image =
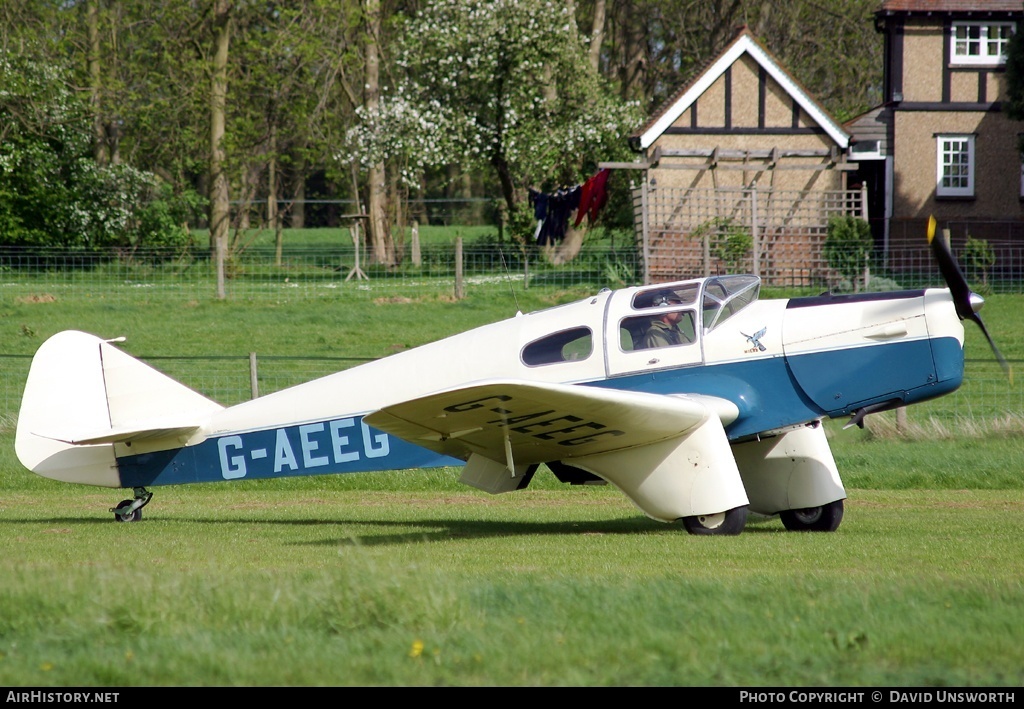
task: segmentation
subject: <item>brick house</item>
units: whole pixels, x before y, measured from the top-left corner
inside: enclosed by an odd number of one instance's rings
[[[1024,124],[1008,119],[1000,105],[1006,94],[1005,55],[1008,42],[1024,15],[1022,0],[884,0],[875,14],[875,27],[885,37],[883,104],[844,125],[851,136],[850,158],[861,166],[856,176],[870,186],[872,223],[877,245],[886,253],[890,268],[899,273],[922,248],[925,221],[932,214],[949,231],[954,252],[963,248],[968,235],[985,240],[993,246],[1005,275],[1019,274],[1019,251],[1024,239],[1024,173],[1017,146]]]
[[[642,167],[644,178],[634,191],[636,226],[643,245],[644,281],[652,282],[739,270],[755,273],[774,285],[818,285],[830,278],[819,257],[829,215],[867,216],[865,194],[850,188],[848,174],[857,167],[846,159],[851,137],[745,28],[740,28],[728,45],[705,65],[630,137],[630,146],[643,157],[635,164],[607,164],[611,167]],[[744,232],[750,241],[749,253],[741,257],[729,243],[729,236]]]

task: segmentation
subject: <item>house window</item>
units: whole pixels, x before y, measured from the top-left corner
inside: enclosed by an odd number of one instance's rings
[[[1005,65],[1008,42],[1015,29],[1014,23],[1002,22],[979,23],[975,22],[954,23],[951,36],[952,48],[951,55],[953,64]]]
[[[937,140],[937,196],[974,196],[974,149],[975,137],[971,135],[938,135]]]

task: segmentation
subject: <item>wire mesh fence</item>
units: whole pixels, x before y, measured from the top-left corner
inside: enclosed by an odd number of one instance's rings
[[[417,264],[407,260],[396,266],[382,266],[359,260],[353,246],[285,248],[279,257],[273,248],[251,248],[227,261],[224,270],[225,295],[226,299],[283,301],[335,297],[342,290],[349,297],[373,299],[383,293],[413,297],[427,293],[454,292],[457,276],[471,282],[515,279],[521,287],[593,285],[600,287],[611,281],[632,282],[637,271],[636,251],[604,246],[586,249],[572,263],[555,266],[547,263],[539,252],[514,245],[466,245],[457,258],[454,244],[423,246]],[[146,299],[201,301],[219,298],[217,266],[207,250],[191,249],[180,251],[153,249],[126,252],[114,250],[80,252],[61,250],[24,251],[0,248],[0,296],[12,299],[71,296],[116,302]]]
[[[285,247],[279,256],[273,247],[250,248],[225,262],[224,289],[226,299],[282,301],[335,297],[343,290],[348,297],[373,299],[383,293],[413,297],[427,293],[455,293],[457,277],[468,283],[512,279],[521,287],[613,286],[642,284],[645,272],[643,250],[634,246],[585,245],[578,256],[565,263],[552,264],[541,249],[514,244],[468,243],[458,252],[454,244],[424,245],[417,262],[406,259],[395,267],[361,262],[352,245]],[[155,249],[124,251],[23,250],[0,248],[0,297],[17,298],[77,297],[116,302],[156,299],[163,301],[204,301],[218,299],[218,273],[208,250],[194,248],[176,251]],[[927,245],[906,245],[875,255],[853,279],[831,268],[822,254],[822,234],[790,235],[786,247],[776,244],[772,249],[789,251],[786,268],[761,268],[760,275],[765,287],[796,288],[815,292],[852,289],[883,290],[944,285]],[[753,272],[750,256],[741,256],[733,263],[722,258],[701,256],[701,239],[710,237],[699,233],[684,245],[666,246],[656,258],[662,267],[649,277],[654,282],[733,272]],[[983,293],[1024,293],[1024,245],[1000,248],[995,262],[983,265],[961,258],[973,287]]]

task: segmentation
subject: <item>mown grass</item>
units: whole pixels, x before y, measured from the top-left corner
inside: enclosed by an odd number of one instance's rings
[[[1024,679],[1024,585],[1024,475],[1024,445],[1014,418],[935,422],[912,408],[902,431],[883,414],[869,417],[867,429],[842,429],[842,421],[828,422],[828,434],[849,495],[844,523],[835,534],[788,534],[776,518],[754,518],[739,538],[702,538],[645,518],[612,488],[564,487],[542,471],[528,490],[496,497],[459,485],[455,469],[411,471],[158,488],[140,524],[116,524],[109,510],[126,492],[62,485],[24,472],[13,453],[13,414],[0,418],[0,686],[868,686],[1020,686]],[[126,350],[143,355],[247,354],[377,357],[511,314],[507,286],[473,290],[465,301],[437,298],[317,303],[198,303],[170,309],[152,301],[120,305],[62,299],[9,302],[0,305],[0,331],[7,353],[30,353],[51,333],[70,327],[127,338]],[[983,316],[1008,358],[1024,356],[1022,297],[992,296]],[[534,289],[518,294],[524,311],[578,297],[572,291]],[[986,357],[984,338],[968,323],[969,352]]]
[[[452,488],[451,477],[435,471],[432,489],[402,489],[401,474],[362,476],[361,489],[325,478],[318,485],[184,486],[160,491],[140,524],[116,524],[102,510],[111,501],[109,492],[52,489],[5,495],[0,514],[5,549],[0,590],[0,684],[14,686],[545,685],[1018,686],[1024,678],[1024,653],[1017,630],[1024,619],[1020,541],[1024,528],[1024,492],[967,490],[855,491],[841,531],[825,535],[787,533],[775,519],[755,519],[739,538],[698,538],[640,516],[616,492],[604,488],[527,490],[503,500]]]

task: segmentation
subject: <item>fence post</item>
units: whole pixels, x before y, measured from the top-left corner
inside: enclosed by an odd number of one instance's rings
[[[418,227],[418,221],[413,219],[411,226],[411,258],[413,266],[420,267],[422,264],[421,252]]]
[[[461,300],[464,296],[463,271],[463,241],[461,236],[456,238],[455,251],[455,300]]]
[[[217,237],[215,241],[216,286],[217,298],[223,301],[226,297],[225,280],[225,250],[224,237]]]
[[[705,230],[702,236],[702,250],[703,272],[703,277],[708,277],[711,275],[710,268],[710,241],[712,231],[717,231],[718,227],[717,225],[712,228]]]
[[[760,275],[760,248],[757,205],[758,205],[758,194],[756,184],[756,179],[751,183],[751,189],[750,193],[751,199],[751,223],[752,246],[753,270],[753,275],[759,277]]]
[[[650,197],[648,191],[648,186],[649,172],[644,169],[641,184],[641,220],[642,218],[641,230],[643,262],[643,285],[650,284],[651,280],[650,272],[651,268],[650,263],[651,256],[649,235],[650,223],[649,209],[650,207]]]
[[[250,380],[251,394],[251,398],[255,399],[259,397],[258,386],[258,375],[257,358],[255,352],[249,352],[249,359]]]

